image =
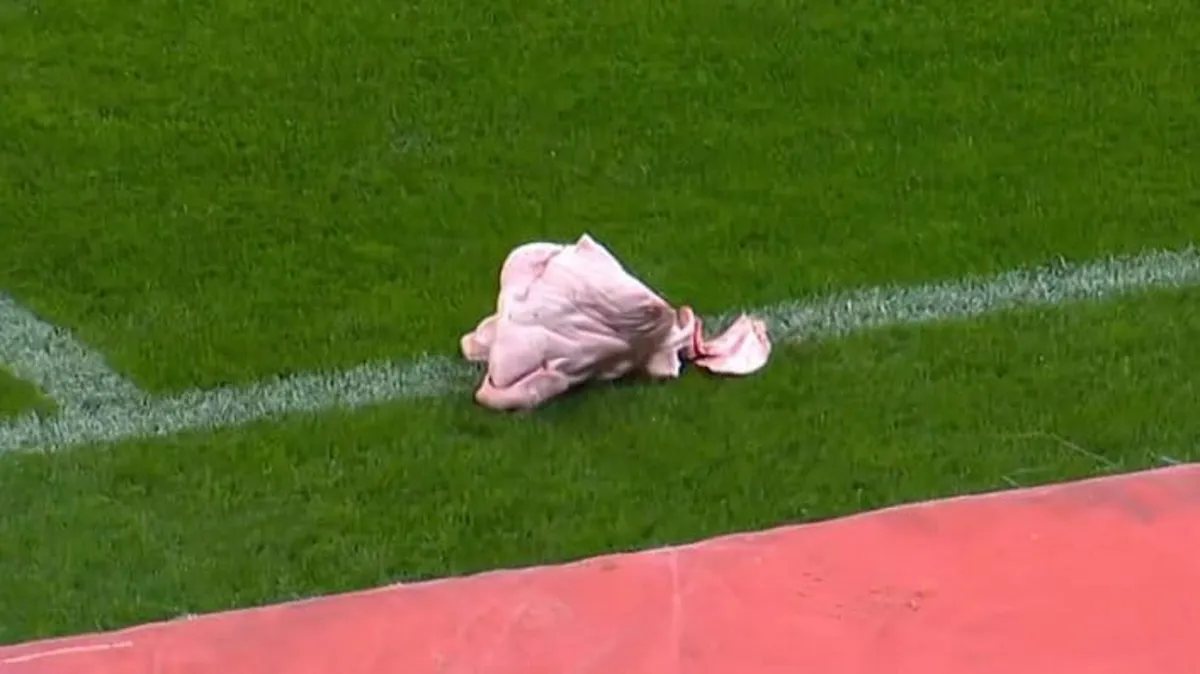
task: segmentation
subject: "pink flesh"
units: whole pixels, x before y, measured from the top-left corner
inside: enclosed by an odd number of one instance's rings
[[[677,378],[683,359],[693,360],[697,366],[721,374],[746,375],[764,367],[772,347],[763,321],[742,316],[721,335],[705,341],[701,323],[689,306],[674,310],[665,300],[629,273],[607,249],[585,233],[574,245],[531,243],[516,248],[507,256],[501,271],[496,313],[483,319],[474,331],[463,336],[460,345],[465,359],[487,363],[487,373],[475,396],[480,404],[497,409],[526,409],[535,407],[590,379],[607,380],[637,373],[656,378]]]

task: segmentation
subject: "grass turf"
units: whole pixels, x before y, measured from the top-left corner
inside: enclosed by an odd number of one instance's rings
[[[513,244],[534,237],[572,238],[588,228],[673,296],[719,310],[731,304],[775,301],[836,287],[996,271],[1061,255],[1082,258],[1195,239],[1198,147],[1200,8],[1184,0],[1145,5],[1115,0],[1046,3],[876,2],[625,2],[583,6],[550,0],[490,3],[361,1],[355,3],[239,1],[189,3],[131,0],[29,5],[6,0],[0,89],[6,91],[0,123],[0,198],[11,226],[0,228],[0,284],[42,313],[68,323],[149,389],[173,390],[444,348],[492,301],[494,267]]]
[[[651,283],[707,312],[864,284],[955,277],[1041,262],[1196,242],[1197,215],[1200,8],[1189,2],[868,2],[620,3],[506,2],[320,3],[124,1],[62,4],[1,0],[0,199],[9,225],[0,229],[0,286],[102,349],[119,369],[154,391],[254,380],[265,375],[450,349],[493,300],[495,267],[509,246],[531,238],[569,238],[590,229]],[[717,384],[692,375],[667,387],[604,388],[529,417],[498,417],[472,408],[465,398],[265,423],[247,429],[0,461],[0,639],[10,641],[416,577],[551,560],[836,514],[906,500],[1196,457],[1195,385],[1198,294],[1187,292],[933,328],[896,330],[834,343],[784,349],[762,378]]]
[[[393,581],[566,559],[787,522],[817,519],[903,501],[1200,459],[1200,419],[1194,414],[1200,314],[1191,310],[1200,294],[1194,290],[1128,300],[1120,304],[1031,313],[924,329],[898,329],[789,350],[758,379],[716,385],[697,374],[666,386],[603,387],[526,417],[486,414],[459,400],[388,406],[360,413],[322,415],[246,429],[50,455],[9,457],[0,471],[0,496],[9,507],[0,519],[0,570],[7,588],[0,610],[0,641],[241,606]]]
[[[35,386],[16,378],[0,368],[0,418],[14,416],[20,413],[33,411],[48,413],[53,411],[55,405],[39,392]]]

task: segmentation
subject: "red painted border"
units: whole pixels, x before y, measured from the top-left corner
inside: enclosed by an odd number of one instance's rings
[[[1200,466],[1181,466],[1129,475],[912,505],[815,524],[719,538],[687,546],[597,558],[569,565],[497,572],[316,599],[123,630],[0,648],[0,672],[7,674],[408,674],[439,673],[756,674],[760,673],[1065,674],[1194,674],[1200,658]]]

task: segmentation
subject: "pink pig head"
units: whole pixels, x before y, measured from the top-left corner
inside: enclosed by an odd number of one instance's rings
[[[468,360],[487,363],[487,373],[476,394],[477,402],[496,409],[531,409],[579,384],[592,379],[609,380],[636,373],[658,378],[678,377],[683,359],[694,359],[703,366],[705,358],[718,368],[724,355],[701,338],[700,323],[688,306],[677,310],[630,273],[604,246],[585,233],[575,244],[529,243],[512,250],[502,265],[496,311],[460,340],[462,352]],[[720,347],[736,346],[743,351],[736,369],[757,368],[764,364],[769,347],[763,325],[743,322],[738,324],[754,338],[750,341],[724,335],[713,343]]]

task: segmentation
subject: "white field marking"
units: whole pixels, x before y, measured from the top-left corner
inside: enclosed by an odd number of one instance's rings
[[[57,450],[82,445],[167,436],[185,432],[222,429],[289,414],[320,412],[336,408],[351,409],[394,401],[467,393],[480,374],[480,368],[451,357],[426,355],[404,363],[386,362],[369,363],[341,372],[275,378],[247,386],[191,391],[167,397],[131,397],[92,407],[69,405],[53,416],[24,415],[0,425],[0,452],[27,449]],[[1189,248],[1178,251],[1158,251],[1079,264],[1061,262],[1039,268],[985,277],[907,287],[883,287],[845,292],[814,301],[787,302],[750,311],[766,319],[778,342],[834,339],[869,329],[963,319],[1016,308],[1055,306],[1072,302],[1101,300],[1139,291],[1200,286],[1200,251]],[[30,369],[44,381],[56,381],[44,373],[65,370],[62,366],[46,364]],[[732,313],[712,320],[727,323]],[[94,387],[92,393],[108,390]]]
[[[76,339],[67,331],[44,321],[6,295],[0,292],[0,365],[19,378],[33,383],[64,408],[83,408],[109,405],[143,398],[144,394],[133,384],[111,369],[100,355]],[[6,446],[0,439],[0,450]]]
[[[134,645],[132,641],[125,641],[68,647],[64,647],[7,658],[1,661],[0,664],[20,664],[47,658],[119,649],[130,648]]]

